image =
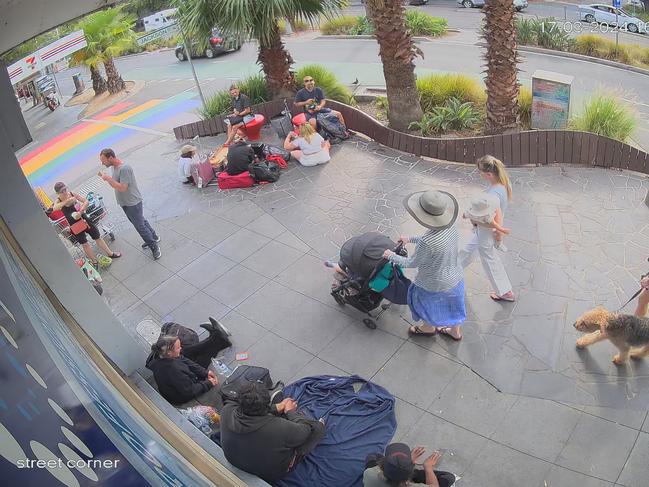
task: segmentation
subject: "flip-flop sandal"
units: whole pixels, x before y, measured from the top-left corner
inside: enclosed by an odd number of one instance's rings
[[[438,333],[449,337],[455,341],[459,341],[463,338],[461,336],[458,338],[450,334],[448,330],[452,329],[450,328],[452,327],[443,327],[438,329]]]
[[[490,297],[491,299],[495,301],[514,302],[515,300],[515,298],[506,298],[496,295],[498,294],[492,293],[491,292]]]
[[[119,252],[113,252],[112,255],[108,256],[112,259],[116,259],[122,257],[122,254]]]
[[[421,330],[419,326],[410,326],[408,330],[408,334],[415,336],[433,336],[437,334],[436,330],[432,332],[425,332]]]

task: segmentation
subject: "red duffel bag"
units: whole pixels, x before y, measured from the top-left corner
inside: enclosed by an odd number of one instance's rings
[[[222,171],[217,177],[218,185],[220,189],[224,189],[245,188],[250,187],[254,185],[254,181],[248,171],[233,176],[226,173],[226,171]]]

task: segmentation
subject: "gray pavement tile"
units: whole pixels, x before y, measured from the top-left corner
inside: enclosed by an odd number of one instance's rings
[[[587,405],[583,407],[584,412],[637,430],[640,430],[647,415],[647,410],[637,410],[629,408],[617,408],[594,406]]]
[[[199,291],[197,288],[177,276],[173,276],[162,284],[143,297],[143,301],[156,312],[165,320],[167,320],[167,316],[171,311],[175,309],[188,299]]]
[[[547,294],[539,296],[539,293],[534,293],[526,290],[520,292],[517,299],[513,313],[513,317],[523,317],[537,315],[544,316],[550,314],[564,313],[568,303],[568,299],[563,297],[553,296]]]
[[[512,329],[512,336],[516,339],[525,344],[529,354],[535,357],[552,368],[558,361],[561,349],[561,341],[563,337],[564,319],[564,315],[560,314],[551,315],[549,314],[545,316],[530,316],[524,319],[519,320],[515,320]]]
[[[641,430],[645,432],[649,433],[649,413],[648,413],[642,426]]]
[[[146,264],[153,261],[151,254],[145,255],[134,247],[129,245],[128,248],[124,248],[120,247],[115,249],[122,251],[122,257],[113,261],[109,269],[109,271],[117,280],[122,281],[136,272],[140,268]]]
[[[105,289],[102,296],[109,307],[115,315],[117,315],[129,308],[139,301],[138,297],[136,296],[121,283],[118,283],[108,289]]]
[[[277,275],[274,280],[292,289],[315,299],[325,304],[338,307],[330,293],[333,280],[333,272],[324,266],[323,260],[308,254],[306,254],[288,266]],[[341,312],[345,308],[340,308]]]
[[[221,204],[216,204],[205,210],[207,212],[241,226],[246,226],[264,214],[264,210],[262,209],[253,202],[249,200],[235,200],[231,201],[218,202]]]
[[[628,487],[643,487],[647,485],[647,480],[649,477],[649,434],[642,432],[639,435],[631,453],[625,464],[622,472],[619,477],[618,482]]]
[[[171,271],[156,261],[151,261],[142,266],[138,271],[121,282],[140,299],[168,279],[174,274]]]
[[[220,254],[236,262],[240,262],[246,259],[270,242],[270,239],[244,228],[231,235],[216,246],[214,250]]]
[[[387,389],[396,396],[422,409],[427,409],[453,380],[463,366],[444,358],[410,342],[406,342],[374,376],[373,380]]]
[[[240,227],[233,223],[201,211],[196,211],[165,221],[165,225],[177,232],[209,248],[213,247],[238,230]]]
[[[484,450],[489,440],[450,423],[425,412],[407,434],[403,436],[402,441],[411,446],[424,446],[427,450],[427,454],[440,449],[445,450],[438,464],[437,469],[451,472],[460,475],[464,478],[467,470],[480,452]],[[480,486],[487,485],[480,482],[462,482],[467,486]],[[523,483],[519,484],[502,483],[497,487],[502,487],[506,485],[528,485]]]
[[[214,281],[237,264],[233,261],[213,250],[205,253],[185,267],[177,274],[188,282],[200,289],[202,289]]]
[[[275,240],[288,246],[305,253],[310,251],[311,249],[310,247],[291,232],[288,230],[276,237]]]
[[[272,239],[276,238],[286,231],[286,228],[275,218],[267,213],[265,213],[245,226],[246,228],[257,233]]]
[[[290,380],[291,383],[305,377],[322,375],[345,376],[349,375],[333,365],[328,363],[317,357],[315,357],[295,374]]]
[[[312,360],[313,355],[271,332],[266,332],[249,350],[248,364],[253,365],[266,367],[270,369],[274,381],[282,380],[286,383],[294,376],[296,370],[302,369],[306,364]]]
[[[277,283],[271,281],[237,307],[237,311],[252,320],[313,354],[317,354],[333,340],[347,327],[354,322],[344,314],[313,299],[291,290]]]
[[[161,243],[162,257],[157,261],[167,268],[175,272],[178,272],[183,269],[192,262],[205,253],[207,249],[198,243],[188,239],[175,244],[173,247],[168,247]]]
[[[541,483],[539,483],[537,487],[613,487],[614,484],[597,478],[579,473],[557,466],[553,466]]]
[[[509,446],[525,453],[553,462],[566,445],[582,413],[566,406],[551,401],[526,397],[520,397],[510,410],[506,421],[502,422],[497,428],[491,439]]]
[[[583,414],[565,447],[556,460],[556,464],[593,476],[610,481],[615,482],[623,468],[636,440],[638,431],[587,414]]]
[[[235,353],[242,352],[246,352],[266,334],[268,331],[258,324],[250,320],[236,311],[232,310],[225,316],[219,320],[232,334],[230,338],[232,342]]]
[[[101,270],[100,275],[101,273],[102,283],[102,288],[105,290],[110,288],[121,282],[110,273],[109,269],[106,270]]]
[[[468,368],[462,367],[460,371],[440,394],[438,398],[428,407],[428,411],[446,420],[483,436],[490,437],[496,429],[507,417],[512,406],[517,400],[516,396],[500,392]]]
[[[241,264],[246,267],[268,278],[273,278],[301,257],[303,253],[276,241],[272,241],[245,259]]]
[[[366,379],[371,378],[385,363],[404,342],[403,340],[379,330],[371,330],[360,324],[353,324],[341,332],[325,349],[318,353],[319,357],[328,362],[336,365],[350,374],[356,374]]]
[[[480,452],[462,476],[461,485],[467,486],[494,487],[510,487],[539,486],[543,485],[543,481],[547,476],[552,464],[543,461],[492,441],[488,441],[482,447]]]
[[[267,283],[268,279],[261,275],[240,265],[231,268],[210,284],[204,288],[204,292],[230,307],[235,308],[247,298]]]
[[[199,324],[209,322],[209,317],[219,320],[229,312],[230,308],[204,293],[199,291],[173,310],[168,313],[169,320],[182,324],[197,331],[200,330]]]
[[[397,422],[397,429],[392,440],[393,442],[402,441],[405,436],[414,428],[418,426],[417,425],[426,412],[425,411],[410,404],[396,397],[395,400],[395,414]]]
[[[117,317],[126,329],[133,333],[137,333],[136,327],[142,320],[150,320],[154,321],[160,325],[162,325],[162,321],[160,316],[143,302],[138,300],[135,304],[118,314]]]

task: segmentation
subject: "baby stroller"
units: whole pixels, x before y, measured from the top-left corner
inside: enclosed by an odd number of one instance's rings
[[[393,249],[398,255],[407,256],[407,252],[402,243],[396,243],[386,236],[375,232],[370,232],[351,238],[341,246],[339,265],[346,275],[340,277],[332,286],[331,294],[337,303],[342,306],[347,304],[368,315],[362,322],[370,329],[377,329],[376,322],[385,311],[390,308],[390,303],[381,304],[383,300],[389,297],[397,304],[405,304],[405,291],[410,283],[398,266],[392,265],[386,268],[387,261],[383,256],[385,249]],[[374,289],[376,283],[374,279],[381,277],[395,285],[386,285],[381,292]],[[381,310],[374,316],[370,313],[380,306]],[[395,287],[398,289],[395,295]]]

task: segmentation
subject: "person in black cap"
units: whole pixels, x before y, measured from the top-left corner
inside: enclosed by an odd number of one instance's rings
[[[433,452],[423,463],[423,470],[414,468],[425,451],[424,447],[415,447],[412,451],[405,443],[392,443],[386,447],[385,455],[369,455],[366,461],[366,469],[363,476],[363,487],[402,487],[412,484],[423,484],[436,487],[450,487],[455,484],[456,478],[454,474],[447,472],[433,470],[441,455],[439,451]]]

